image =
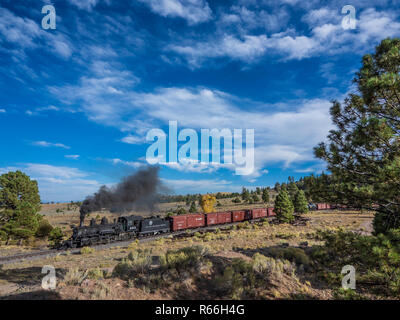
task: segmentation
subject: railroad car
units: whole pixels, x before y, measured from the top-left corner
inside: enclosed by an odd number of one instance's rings
[[[271,217],[276,215],[276,214],[273,207],[269,207],[267,208],[268,216],[269,217]]]
[[[198,214],[188,214],[186,215],[187,219],[187,228],[195,228],[204,227],[205,225],[205,215],[200,213]]]
[[[236,211],[232,211],[232,222],[240,222],[245,220],[246,216],[246,210],[234,210]]]
[[[205,213],[206,219],[206,225],[209,226],[219,224],[218,219],[218,213],[207,213],[206,215]]]
[[[205,215],[203,214],[183,214],[185,215],[172,216],[170,217],[171,225],[171,231],[177,231],[185,229],[197,228],[206,226],[205,225]]]
[[[134,215],[120,217],[112,223],[109,223],[106,218],[103,218],[100,224],[96,224],[96,222],[93,218],[89,226],[73,227],[73,234],[71,238],[64,242],[60,248],[65,247],[79,247],[124,240],[136,237],[140,237],[164,233],[175,232],[182,230],[199,228],[207,226],[239,222],[267,217],[271,217],[275,215],[274,208],[271,207],[267,208],[260,208],[218,212],[205,214],[201,213],[188,214],[173,216],[166,218],[160,218],[159,216],[146,218]],[[321,208],[329,208],[328,204],[316,204]]]
[[[231,223],[232,221],[232,213],[230,212],[217,212],[218,225],[219,224]]]
[[[267,208],[255,208],[257,209],[253,209],[249,210],[251,214],[251,219],[257,219],[261,218],[266,217],[268,216],[268,212]]]
[[[318,203],[316,204],[317,210],[325,210],[330,209],[330,205],[326,203]]]
[[[185,215],[180,215],[176,216],[173,216],[169,217],[170,221],[171,231],[177,231],[185,229],[187,229],[187,223]]]

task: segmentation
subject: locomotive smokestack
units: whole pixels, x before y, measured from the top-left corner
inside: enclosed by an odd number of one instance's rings
[[[86,215],[91,212],[104,208],[118,212],[122,212],[126,210],[131,210],[137,206],[141,206],[152,209],[156,198],[157,192],[164,188],[158,176],[159,168],[157,167],[146,167],[148,168],[141,169],[135,173],[122,179],[122,181],[115,186],[111,188],[103,186],[93,195],[88,197],[84,200],[80,209],[80,226],[83,226]]]

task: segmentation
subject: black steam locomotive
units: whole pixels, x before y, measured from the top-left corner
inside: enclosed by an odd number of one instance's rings
[[[63,243],[62,248],[74,248],[99,244],[105,244],[116,241],[127,240],[133,238],[154,235],[164,233],[170,231],[170,221],[157,217],[152,217],[146,218],[139,216],[132,215],[130,216],[124,216],[120,217],[112,223],[109,223],[107,219],[103,217],[100,224],[96,224],[95,219],[92,219],[89,226],[81,226],[77,227],[73,226],[73,233],[70,239],[67,240]]]

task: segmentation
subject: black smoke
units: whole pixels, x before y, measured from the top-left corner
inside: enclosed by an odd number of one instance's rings
[[[113,212],[122,212],[131,210],[138,207],[152,209],[157,198],[157,193],[164,188],[158,175],[159,171],[159,167],[147,167],[139,170],[135,173],[122,179],[122,181],[115,186],[111,188],[103,186],[93,195],[86,198],[83,202],[80,209],[80,226],[83,225],[86,215],[91,212],[103,209],[107,209]]]

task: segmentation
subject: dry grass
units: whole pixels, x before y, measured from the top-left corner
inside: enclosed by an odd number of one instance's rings
[[[96,250],[89,254],[70,254],[39,260],[21,262],[3,266],[4,281],[0,282],[0,296],[13,293],[16,289],[12,284],[27,281],[20,276],[27,272],[38,273],[37,277],[41,279],[40,269],[45,265],[54,265],[60,277],[66,273],[70,277],[68,281],[61,281],[58,291],[63,298],[106,299],[151,299],[196,298],[193,293],[214,299],[212,286],[202,287],[190,273],[179,273],[179,285],[165,288],[161,290],[157,289],[160,277],[154,274],[149,282],[157,285],[140,287],[132,281],[110,277],[113,269],[125,259],[135,260],[139,266],[138,252],[146,252],[151,256],[165,256],[168,250],[174,251],[187,247],[200,245],[206,248],[211,256],[209,260],[212,266],[204,264],[203,269],[204,283],[224,274],[224,270],[236,257],[254,265],[253,271],[258,274],[265,272],[269,282],[267,290],[255,289],[235,289],[226,296],[238,298],[252,294],[260,298],[274,299],[287,298],[315,298],[326,299],[332,297],[329,289],[321,289],[308,274],[301,262],[304,258],[300,252],[278,251],[282,249],[297,247],[306,248],[321,243],[317,236],[317,230],[333,230],[339,228],[361,232],[367,232],[373,217],[372,213],[348,212],[313,212],[306,215],[310,220],[303,226],[294,226],[290,224],[277,224],[269,223],[245,224],[230,230],[220,230],[204,233],[198,232],[179,239],[165,238],[154,241],[142,243],[135,241],[127,248],[116,247],[102,250]],[[0,255],[6,255],[17,250],[26,250],[26,248],[16,246],[2,247],[0,249]],[[153,263],[142,257],[147,263],[142,264],[141,273]],[[172,270],[169,279],[178,279]],[[285,272],[286,268],[295,272]],[[86,273],[86,278],[81,280]]]

